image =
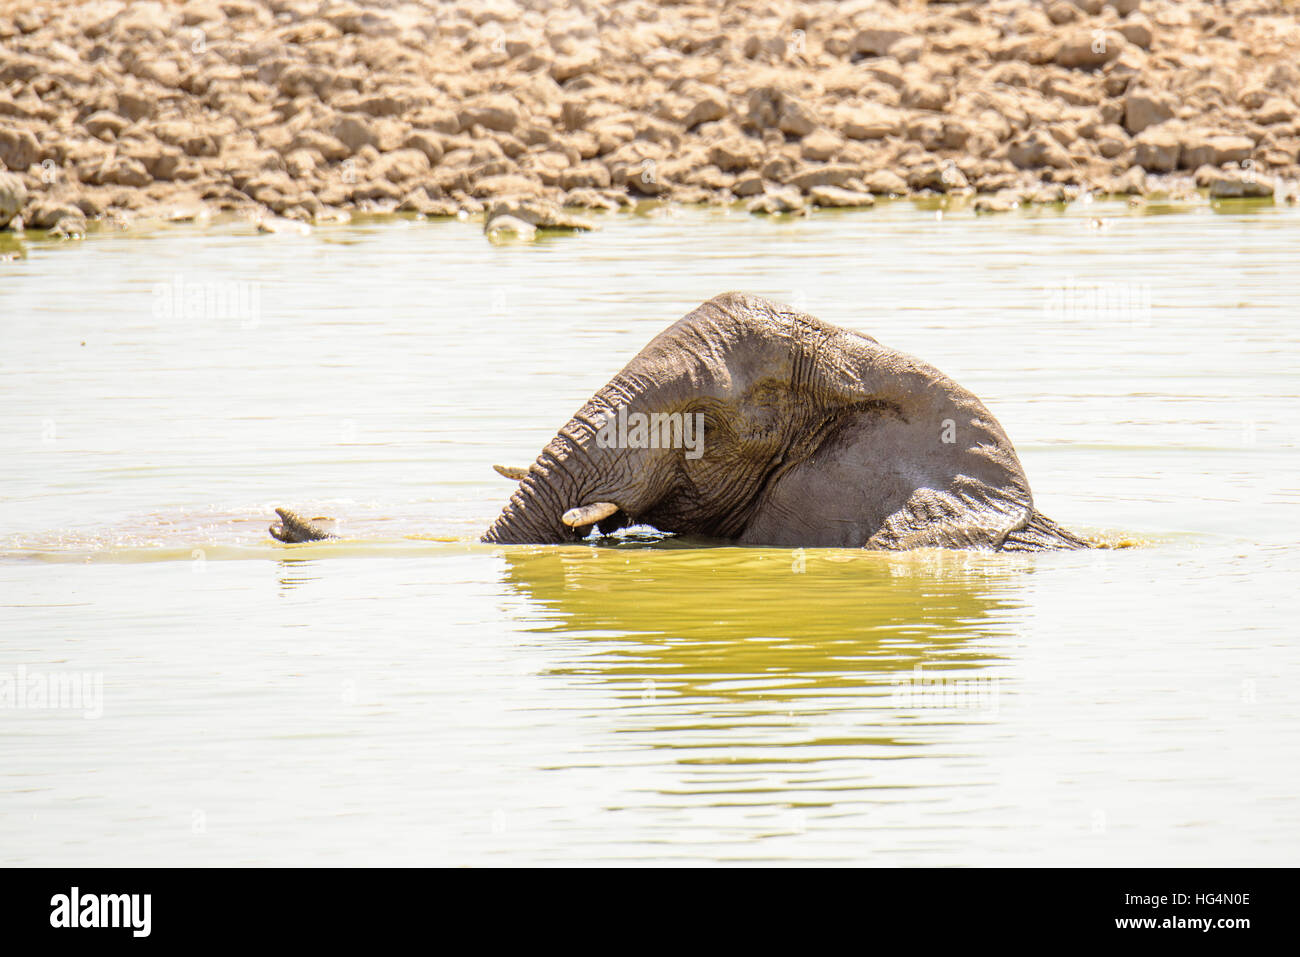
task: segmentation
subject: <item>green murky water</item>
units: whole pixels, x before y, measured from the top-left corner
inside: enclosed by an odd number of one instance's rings
[[[598,234],[492,248],[473,223],[374,223],[263,237],[235,225],[102,236],[64,247],[33,245],[0,268],[0,857],[6,864],[724,862],[1171,864],[1291,864],[1300,834],[1300,659],[1294,586],[1300,571],[1298,210],[1232,206],[1154,217],[1111,205],[988,218],[899,205],[783,223],[713,212],[607,219]],[[1030,556],[681,548],[632,540],[615,547],[503,548],[475,544],[512,489],[489,465],[527,463],[561,423],[655,333],[705,298],[730,288],[770,295],[927,359],[984,398],[1018,446],[1042,511],[1070,527],[1143,540],[1139,549]],[[277,503],[336,518],[352,542],[282,548],[264,536]]]

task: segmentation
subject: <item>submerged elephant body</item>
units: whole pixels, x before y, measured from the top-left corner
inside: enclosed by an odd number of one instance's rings
[[[996,420],[976,397],[937,370],[859,333],[842,329],[761,298],[732,293],[709,300],[656,337],[558,432],[520,479],[519,487],[482,541],[497,543],[560,543],[634,524],[747,545],[883,548],[939,547],[1014,550],[1085,547],[1086,543],[1038,513],[1016,452]]]

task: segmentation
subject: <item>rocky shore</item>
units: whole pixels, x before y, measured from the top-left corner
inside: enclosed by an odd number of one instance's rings
[[[106,0],[0,0],[0,228],[82,233],[88,221],[240,212],[265,222],[337,220],[357,211],[483,216],[489,233],[526,236],[541,228],[582,228],[573,209],[618,209],[641,200],[746,205],[757,213],[792,213],[815,206],[870,206],[875,196],[935,193],[970,196],[977,210],[995,211],[1098,194],[1192,193],[1221,197],[1292,197],[1300,167],[1300,4],[1293,0],[991,0],[987,2],[741,0],[731,3],[630,0],[464,0],[351,3],[344,0],[193,0],[183,3]]]

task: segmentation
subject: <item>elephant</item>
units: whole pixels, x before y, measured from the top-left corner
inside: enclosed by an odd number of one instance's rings
[[[528,468],[493,466],[519,487],[480,541],[499,544],[561,544],[643,523],[672,534],[744,546],[829,547],[901,550],[928,547],[998,551],[1028,551],[1089,548],[1092,544],[1038,513],[1018,456],[1000,425],[978,398],[936,369],[859,332],[844,329],[760,297],[732,292],[712,298],[659,334],[565,424]],[[318,521],[277,508],[281,521],[269,527],[272,536],[287,544],[334,538]]]
[[[760,297],[732,292],[710,299],[659,334],[569,420],[527,468],[495,468],[520,484],[481,542],[503,544],[566,543],[633,525],[649,525],[664,532],[744,546],[831,547],[899,550],[926,547],[1011,551],[1088,548],[1090,544],[1038,512],[1018,456],[999,423],[975,395],[929,365],[856,331],[844,329]]]

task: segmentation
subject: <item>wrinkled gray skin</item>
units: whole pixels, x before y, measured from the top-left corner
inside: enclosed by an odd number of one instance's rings
[[[274,509],[282,521],[272,524],[267,530],[273,538],[286,543],[296,543],[332,539],[337,537],[318,525],[312,520],[306,519],[292,511],[284,508]]]
[[[764,299],[731,292],[711,299],[656,337],[575,415],[544,448],[483,540],[492,543],[566,543],[588,535],[591,525],[571,529],[561,517],[575,507],[611,502],[619,510],[596,524],[603,534],[633,523],[745,545],[879,548],[945,547],[991,550],[1031,550],[1087,547],[1085,542],[1038,513],[1018,457],[999,424],[977,398],[937,370],[859,333],[842,329]],[[602,420],[624,406],[632,413],[704,413],[703,455],[691,461],[681,449],[599,448],[595,437]]]

